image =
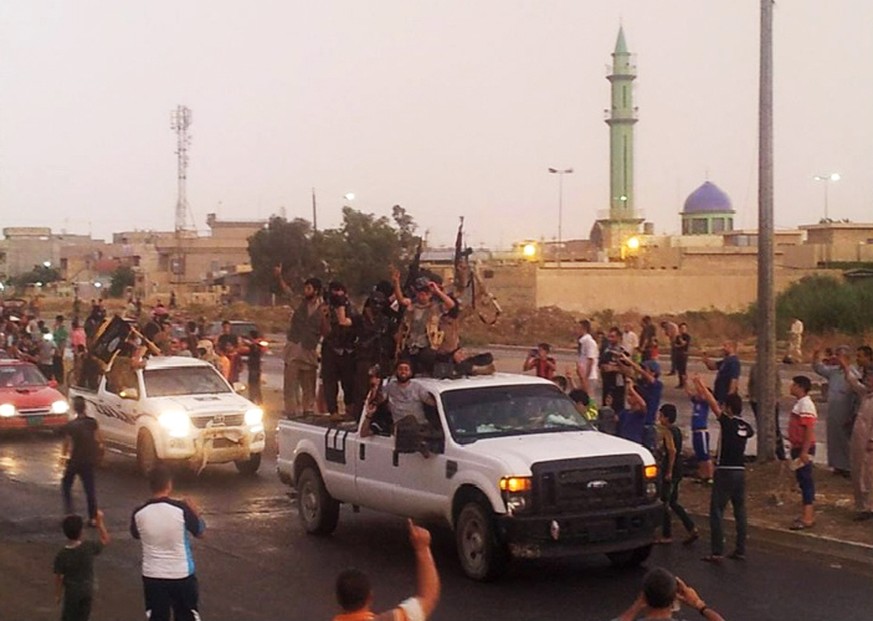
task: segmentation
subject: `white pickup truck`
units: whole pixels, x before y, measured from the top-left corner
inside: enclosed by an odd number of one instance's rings
[[[183,464],[193,469],[202,469],[206,464],[234,462],[240,474],[253,474],[258,470],[265,445],[265,432],[262,409],[238,394],[213,366],[203,361],[191,358],[157,356],[148,359],[144,369],[135,370],[136,386],[112,387],[104,374],[96,390],[78,386],[70,386],[69,397],[82,396],[86,401],[87,412],[97,420],[108,448],[135,455],[140,469],[145,474],[161,461],[173,464]]]
[[[336,426],[317,420],[280,420],[278,427],[278,472],[281,479],[297,488],[300,518],[307,533],[330,534],[337,526],[340,502],[422,520],[442,522],[454,530],[458,555],[466,575],[479,581],[498,577],[511,557],[524,558],[606,553],[615,565],[631,565],[643,562],[649,555],[663,506],[658,501],[657,467],[650,452],[638,444],[597,432],[576,410],[572,402],[551,382],[531,376],[499,374],[455,380],[415,379],[433,396],[437,406],[424,408],[435,431],[430,454],[397,452],[386,422],[372,426],[374,433],[363,438],[354,423]]]

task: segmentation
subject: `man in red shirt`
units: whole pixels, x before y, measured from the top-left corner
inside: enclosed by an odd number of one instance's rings
[[[537,376],[550,380],[554,378],[557,366],[555,359],[550,356],[550,345],[547,343],[539,343],[536,350],[530,351],[523,365],[523,371],[527,371],[534,369]]]

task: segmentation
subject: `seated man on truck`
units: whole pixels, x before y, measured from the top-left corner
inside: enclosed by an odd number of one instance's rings
[[[370,424],[379,404],[387,401],[393,421],[397,452],[421,452],[425,457],[429,456],[428,439],[436,435],[424,411],[424,405],[436,406],[433,396],[419,384],[410,381],[413,376],[411,362],[407,359],[401,359],[396,366],[394,381],[390,381],[377,396],[368,403],[367,412],[361,434],[364,437],[371,435]]]

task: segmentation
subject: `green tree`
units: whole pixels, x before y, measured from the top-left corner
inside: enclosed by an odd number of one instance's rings
[[[252,284],[260,289],[278,292],[274,270],[275,266],[281,266],[284,279],[293,288],[300,289],[304,280],[311,275],[320,276],[324,270],[314,251],[313,238],[319,235],[313,232],[311,224],[307,221],[299,218],[289,221],[280,217],[272,217],[269,221],[267,227],[259,231],[248,239],[248,250],[252,267]]]
[[[414,235],[416,224],[401,206],[393,206],[391,218],[366,214],[348,207],[343,208],[343,222],[339,228],[314,232],[310,223],[302,218],[289,221],[279,217],[272,217],[267,226],[249,238],[248,249],[252,266],[252,285],[261,289],[278,292],[274,271],[276,265],[281,265],[285,281],[299,292],[306,277],[315,276],[327,281],[335,279],[344,283],[352,294],[364,294],[379,280],[388,278],[390,264],[400,266],[414,251],[417,241]]]
[[[777,297],[776,305],[777,313],[777,329],[780,334],[785,334],[793,317],[800,318],[804,323],[805,329],[813,333],[836,331],[852,334],[859,334],[873,327],[873,281],[863,279],[856,281],[842,281],[830,276],[808,276],[791,285]]]
[[[111,283],[109,289],[109,296],[115,298],[119,298],[123,296],[127,287],[133,287],[135,283],[135,274],[132,268],[126,265],[120,265],[111,273]]]
[[[52,267],[47,267],[43,265],[34,265],[33,269],[17,276],[9,279],[13,285],[23,287],[37,283],[45,284],[60,281],[61,277],[60,271],[56,268]]]
[[[343,207],[343,225],[338,229],[325,231],[316,241],[317,252],[326,262],[328,270],[327,277],[342,281],[352,294],[365,294],[379,280],[388,278],[390,264],[399,264],[404,254],[401,240],[403,231],[394,228],[387,217],[377,217],[372,214],[366,214],[348,207]],[[407,226],[415,227],[410,218]]]

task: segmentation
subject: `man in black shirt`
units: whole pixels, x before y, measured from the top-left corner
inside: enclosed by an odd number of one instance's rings
[[[96,419],[86,415],[84,398],[76,395],[73,399],[73,407],[77,416],[60,430],[64,437],[61,459],[66,462],[62,483],[62,492],[66,514],[73,514],[71,490],[76,475],[81,479],[86,496],[90,526],[96,526],[97,506],[94,476],[94,470],[102,455],[103,447],[102,439]]]
[[[256,330],[250,330],[249,335],[250,342],[248,359],[247,363],[248,369],[249,400],[259,405],[263,402],[261,386],[261,379],[262,369],[261,365],[262,357],[265,345],[261,342],[260,333]]]
[[[724,557],[723,515],[728,502],[732,504],[736,526],[736,548],[728,557],[737,560],[744,560],[747,525],[745,502],[745,450],[748,439],[754,436],[754,431],[750,425],[740,418],[742,410],[742,398],[735,393],[727,395],[723,408],[718,402],[699,376],[695,376],[694,381],[698,391],[707,400],[721,427],[710,507],[711,553],[702,559],[707,562],[720,563]]]

